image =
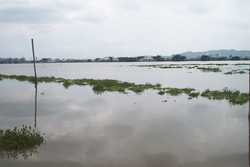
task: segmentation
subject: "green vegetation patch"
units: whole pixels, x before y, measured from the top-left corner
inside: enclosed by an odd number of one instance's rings
[[[29,126],[29,127],[23,125],[22,128],[19,129],[16,127],[12,130],[9,129],[5,130],[0,129],[0,150],[8,150],[23,149],[32,147],[36,146],[40,146],[41,144],[45,142],[45,140],[41,134],[33,129]]]
[[[248,73],[248,69],[236,69],[238,70],[233,70],[223,73],[227,75],[238,74],[244,74]]]
[[[220,68],[204,67],[198,67],[196,68],[204,72],[221,72]]]
[[[150,89],[157,90],[159,95],[167,94],[173,96],[178,96],[182,94],[186,94],[189,99],[196,98],[200,96],[210,99],[217,100],[221,100],[226,99],[230,104],[237,105],[242,105],[249,101],[249,93],[242,93],[237,90],[230,90],[226,88],[221,91],[217,90],[212,91],[208,89],[201,93],[192,88],[162,88],[161,83],[153,84],[149,83],[141,84],[136,84],[132,82],[123,82],[118,80],[110,79],[85,79],[87,78],[79,79],[69,79],[50,77],[39,77],[37,82],[52,82],[61,83],[65,88],[69,88],[72,85],[84,86],[87,85],[91,86],[93,91],[97,94],[101,94],[105,92],[117,92],[126,94],[129,90],[137,94],[140,94],[146,90]],[[25,81],[25,79],[30,82],[33,80],[34,82],[34,77],[26,76],[20,75],[22,76],[10,75],[11,76],[5,75],[0,74],[0,78],[5,79],[16,79],[21,81]]]
[[[144,65],[133,65],[131,66],[142,67],[158,68],[165,69],[174,69],[179,68],[179,69],[183,68],[190,69],[197,69],[202,71],[203,72],[214,72],[216,73],[221,72],[223,71],[219,68],[222,66],[227,66],[231,64],[214,64],[210,63],[208,64],[162,64]],[[234,70],[223,73],[227,75],[238,74],[243,74],[248,73],[248,70],[250,69],[236,69],[238,70]],[[249,66],[250,64],[235,64],[235,66]]]
[[[249,101],[249,93],[241,93],[240,91],[236,90],[231,90],[227,88],[225,88],[221,91],[216,90],[212,91],[208,89],[201,93],[201,96],[209,99],[216,100],[221,100],[225,99],[229,101],[230,104],[235,105],[242,105]]]
[[[166,93],[172,96],[178,96],[182,94],[183,92],[183,90],[182,89],[174,88],[167,88]]]

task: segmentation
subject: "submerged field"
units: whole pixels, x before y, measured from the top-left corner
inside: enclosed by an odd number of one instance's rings
[[[72,85],[85,86],[87,85],[92,86],[92,90],[97,94],[101,94],[107,92],[111,92],[128,93],[129,90],[135,93],[139,94],[149,89],[157,90],[159,95],[163,95],[166,94],[170,96],[177,96],[183,94],[188,95],[188,99],[197,98],[200,96],[210,99],[215,100],[226,100],[232,105],[243,105],[249,101],[249,93],[243,93],[237,90],[231,90],[226,87],[222,90],[213,90],[207,89],[201,93],[193,88],[167,88],[161,87],[160,82],[154,85],[150,83],[142,84],[138,84],[109,79],[96,80],[92,79],[69,79],[50,77],[38,77],[37,80],[38,82],[53,83],[51,82],[60,83],[67,89]],[[28,81],[34,84],[35,80],[35,77],[29,76],[19,75],[21,76],[13,75],[6,75],[0,74],[0,80],[5,79],[14,79],[20,81]]]
[[[138,65],[147,65],[145,64],[128,64],[124,63],[116,64],[101,63],[91,64],[39,64],[37,71],[39,76],[37,88],[35,90],[32,66],[22,65],[17,65],[0,66],[0,129],[7,129],[20,128],[24,125],[30,126],[43,135],[46,144],[33,149],[0,152],[2,159],[1,164],[5,166],[88,166],[92,167],[115,166],[122,166],[127,167],[134,166],[145,167],[156,166],[160,167],[167,166],[185,167],[190,166],[237,166],[242,167],[248,165],[248,102],[249,98],[248,89],[248,73],[242,74],[235,73],[231,75],[223,74],[227,71],[247,69],[250,65],[242,65],[242,61],[240,65],[232,64],[219,66],[201,65],[205,67],[219,68],[222,72],[204,72],[200,69],[176,68],[165,69],[148,67],[138,69]]]

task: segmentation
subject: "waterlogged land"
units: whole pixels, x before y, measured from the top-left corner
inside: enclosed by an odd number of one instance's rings
[[[223,73],[227,75],[238,74],[244,74],[248,73],[250,65],[250,64],[246,63],[237,63],[239,64],[234,64],[235,68],[240,67],[239,69],[231,69],[232,64],[162,64],[144,65],[131,65],[133,68],[133,66],[138,67],[157,68],[164,69],[195,69],[200,70],[203,72],[210,72]],[[220,67],[224,67],[223,69]]]
[[[188,99],[197,98],[200,96],[206,98],[210,100],[226,100],[232,105],[243,105],[249,101],[249,93],[241,92],[237,90],[232,90],[225,88],[222,90],[214,90],[206,89],[205,91],[201,92],[193,88],[178,88],[162,87],[160,83],[154,84],[149,83],[143,84],[137,84],[130,82],[123,82],[118,80],[110,79],[85,79],[87,78],[79,79],[69,79],[50,77],[38,77],[37,80],[39,82],[51,83],[53,82],[62,84],[66,89],[72,85],[85,86],[87,85],[92,86],[92,90],[97,94],[101,94],[105,92],[117,92],[126,94],[130,91],[139,94],[147,90],[152,89],[157,91],[160,96],[166,94],[170,96],[177,96],[185,93],[188,97]],[[7,79],[14,79],[20,81],[26,81],[34,83],[35,79],[33,76],[17,75],[6,75],[0,74],[0,80]],[[166,100],[163,102],[167,102]]]
[[[8,140],[10,145],[22,149],[0,149],[1,166],[84,166],[95,167],[112,166],[163,167],[168,166],[183,167],[214,166],[218,167],[227,166],[248,167],[249,152],[248,147],[249,126],[247,102],[249,98],[248,89],[248,74],[242,74],[225,75],[226,72],[248,68],[247,65],[228,65],[215,66],[198,64],[199,67],[219,68],[222,72],[202,72],[201,69],[189,68],[164,69],[148,67],[144,68],[130,67],[130,65],[139,65],[154,64],[154,62],[142,62],[138,63],[119,63],[37,64],[38,76],[45,76],[38,78],[37,89],[34,89],[33,65],[0,65],[0,87],[1,91],[0,98],[0,125],[3,133],[7,135],[15,131],[26,131],[19,128],[26,124],[25,130],[29,131],[29,126],[34,127],[35,133],[38,132],[46,141],[45,145],[39,143],[27,142],[32,145],[23,147],[20,139],[16,146],[12,145],[14,139]],[[39,137],[31,138],[38,141]],[[32,131],[31,135],[35,135]]]

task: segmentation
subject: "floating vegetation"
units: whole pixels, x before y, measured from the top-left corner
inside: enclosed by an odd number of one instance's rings
[[[211,64],[163,64],[145,65],[133,65],[131,66],[142,67],[150,67],[154,68],[171,69],[179,69],[183,68],[190,69],[197,69],[202,71],[203,72],[214,72],[219,73],[217,72],[222,72],[221,67],[222,66],[227,66],[232,64],[215,64],[209,63]],[[249,69],[236,69],[238,70],[233,70],[228,72],[224,72],[224,74],[228,75],[237,74],[243,74],[248,73],[245,71]],[[235,66],[250,66],[250,64],[244,63],[240,64],[235,64]],[[190,72],[189,72],[187,73],[192,73]],[[207,66],[209,67],[206,67]]]
[[[134,67],[141,67],[156,68],[168,69],[175,68],[179,69],[184,67],[181,65],[170,64],[168,65],[161,64],[157,64],[155,65],[131,65],[132,67],[136,66]]]
[[[246,66],[250,66],[250,63],[236,63],[235,66],[239,66],[243,65]]]
[[[166,93],[172,96],[177,96],[182,94],[183,92],[183,90],[178,88],[167,88]]]
[[[54,77],[39,77],[37,78],[38,82],[40,82],[51,83],[56,81],[56,78]]]
[[[26,159],[28,156],[32,156],[33,153],[38,153],[37,149],[41,144],[45,143],[45,140],[43,136],[38,132],[33,129],[29,126],[29,127],[23,125],[22,128],[19,129],[16,127],[12,130],[9,129],[5,130],[0,129],[0,158],[10,158],[17,159],[20,154]]]
[[[67,89],[71,84],[72,83],[68,80],[66,78],[63,82],[63,86]]]
[[[237,69],[239,70],[233,70],[223,73],[227,75],[238,74],[245,74],[248,72],[245,72],[249,70],[247,69],[242,69],[244,70]]]
[[[204,72],[220,72],[222,71],[218,68],[206,67],[198,67],[196,68]]]
[[[93,91],[97,94],[101,94],[105,92],[117,92],[126,94],[131,91],[137,94],[140,94],[146,90],[152,89],[157,90],[159,95],[167,94],[173,96],[178,96],[185,93],[188,97],[188,99],[197,98],[200,96],[210,99],[217,100],[227,100],[230,104],[237,105],[242,105],[249,101],[249,93],[242,93],[237,90],[230,90],[226,88],[221,91],[217,90],[211,91],[208,89],[201,93],[192,88],[163,88],[160,83],[154,84],[149,83],[141,84],[137,84],[129,82],[123,82],[118,80],[110,79],[85,79],[87,78],[81,79],[67,79],[51,77],[39,77],[37,82],[53,82],[60,83],[66,88],[72,85],[84,86],[87,85],[91,86]],[[29,76],[25,76],[3,75],[0,74],[0,78],[5,79],[15,79],[23,81],[29,81],[29,82],[33,81],[34,77]]]
[[[200,92],[191,92],[187,95],[190,96],[187,98],[191,99],[194,98],[198,98],[198,97],[200,94]]]
[[[228,72],[223,73],[227,75],[232,75],[234,73],[232,71],[228,71]]]
[[[229,101],[230,104],[235,105],[242,105],[249,101],[249,93],[241,93],[240,91],[236,90],[231,90],[227,88],[225,88],[221,91],[217,91],[219,90],[212,91],[208,89],[207,89],[203,92],[201,94],[202,97],[205,97],[209,99],[216,100],[221,100],[225,99]]]
[[[166,92],[162,90],[161,90],[157,93],[160,95],[164,95]]]

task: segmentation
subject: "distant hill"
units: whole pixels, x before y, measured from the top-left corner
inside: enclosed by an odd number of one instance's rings
[[[235,49],[227,50],[222,49],[220,50],[212,50],[201,52],[195,52],[189,51],[182,53],[178,53],[185,56],[196,57],[203,55],[220,56],[224,56],[229,57],[230,55],[233,56],[239,56],[241,57],[250,56],[250,50],[233,50]]]

